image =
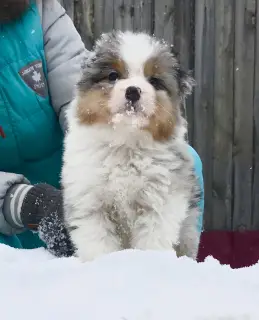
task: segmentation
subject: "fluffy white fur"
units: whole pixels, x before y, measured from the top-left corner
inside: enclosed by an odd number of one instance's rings
[[[196,225],[199,212],[197,206],[191,208],[190,203],[197,188],[197,181],[193,174],[193,162],[188,150],[188,145],[184,138],[185,128],[183,124],[179,127],[172,138],[163,142],[155,141],[150,133],[144,130],[139,130],[143,122],[148,121],[148,117],[125,114],[121,111],[121,106],[125,104],[123,91],[129,85],[137,85],[147,93],[143,101],[150,102],[143,108],[152,113],[153,89],[144,81],[139,66],[150,56],[151,48],[144,48],[149,45],[140,36],[139,43],[143,48],[138,61],[127,62],[132,67],[130,77],[115,86],[110,99],[110,107],[114,115],[113,119],[114,125],[103,124],[85,125],[79,123],[76,112],[77,98],[68,113],[69,130],[65,140],[64,165],[62,175],[62,181],[64,189],[64,195],[65,217],[71,238],[77,250],[77,254],[82,261],[90,261],[101,255],[128,248],[163,250],[171,250],[175,248],[179,253],[195,258],[197,253],[199,238]],[[121,56],[127,61],[127,48],[122,46]],[[132,124],[137,121],[137,127]],[[130,54],[128,60],[133,59]]]

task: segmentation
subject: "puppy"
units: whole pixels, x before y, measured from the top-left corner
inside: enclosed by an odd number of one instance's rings
[[[81,78],[77,87],[77,95],[67,115],[69,129],[65,140],[64,163],[62,174],[62,181],[64,192],[65,221],[78,257],[83,261],[90,261],[101,255],[128,248],[159,250],[177,250],[178,255],[186,255],[195,259],[197,253],[199,238],[196,225],[198,216],[199,186],[194,173],[193,162],[188,150],[188,145],[185,139],[186,125],[180,111],[180,105],[185,96],[191,93],[194,80],[182,70],[167,44],[144,33],[114,32],[101,36],[84,65]]]

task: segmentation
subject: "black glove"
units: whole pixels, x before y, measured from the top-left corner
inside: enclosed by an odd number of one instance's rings
[[[32,187],[27,193],[23,201],[21,208],[21,214],[20,212],[22,222],[25,227],[31,230],[37,231],[40,223],[43,218],[51,214],[54,214],[60,217],[63,215],[62,198],[62,192],[59,190],[47,184],[39,184]]]
[[[40,237],[46,245],[48,250],[53,254],[57,256],[70,256],[74,254],[74,249],[64,223],[63,212],[63,199],[61,191],[47,184],[37,184],[29,189],[23,200],[20,210],[18,213],[19,206],[17,206],[17,213],[12,211],[13,207],[9,209],[6,204],[4,207],[5,208],[4,212],[7,222],[15,228],[15,222],[19,221],[19,226],[23,225],[24,227],[33,231],[38,231]],[[9,194],[13,192],[14,196],[17,192],[14,190],[10,190]],[[11,198],[10,194],[8,198]]]

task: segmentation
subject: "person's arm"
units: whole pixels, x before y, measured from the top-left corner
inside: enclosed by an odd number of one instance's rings
[[[13,174],[12,173],[0,172],[0,233],[8,236],[16,234],[21,232],[24,230],[24,226],[17,221],[16,225],[8,223],[9,222],[5,218],[4,209],[7,209],[7,203],[9,208],[10,212],[14,212],[14,218],[15,220],[15,215],[19,207],[24,196],[27,192],[31,186],[30,186],[28,181],[21,175]],[[13,197],[13,192],[8,192],[15,186],[19,186],[19,189],[17,193],[16,197]]]
[[[82,62],[88,53],[72,21],[66,13],[63,7],[59,4],[57,0],[44,0],[42,3],[42,24],[44,36],[45,56],[46,56],[48,77],[48,83],[52,104],[59,117],[61,125],[64,131],[66,128],[65,112],[74,97],[76,83],[79,79]]]

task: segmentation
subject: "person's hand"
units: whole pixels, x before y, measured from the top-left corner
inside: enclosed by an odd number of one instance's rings
[[[4,205],[4,215],[6,220],[13,228],[22,229],[24,228],[39,232],[39,236],[46,245],[48,250],[57,256],[70,256],[73,254],[74,250],[64,223],[63,216],[63,199],[61,191],[47,184],[38,184],[34,186],[22,185],[15,185],[9,190]]]
[[[55,213],[59,216],[62,215],[63,210],[62,203],[62,195],[61,191],[47,184],[38,184],[34,186],[24,185],[16,185],[11,188],[8,192],[4,204],[4,211],[3,211],[6,221],[14,228],[25,228],[37,231],[40,222],[43,218],[51,213]]]

